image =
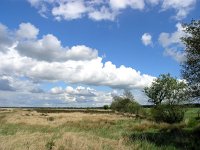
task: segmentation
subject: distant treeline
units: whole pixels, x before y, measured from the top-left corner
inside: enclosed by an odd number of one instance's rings
[[[26,109],[39,109],[37,110],[42,109],[67,109],[74,110],[72,109],[77,110],[86,110],[93,109],[91,110],[100,109],[104,109],[103,105],[102,107],[1,107],[0,105],[0,108],[11,108]],[[193,107],[197,108],[200,107],[200,103],[197,103],[193,104],[184,104],[182,105],[186,107],[190,107],[194,108]],[[145,108],[150,108],[154,106],[155,105],[140,105]]]
[[[197,108],[200,107],[200,103],[197,103],[193,104],[183,104],[182,106],[191,108],[189,107],[193,108]],[[142,107],[147,108],[151,108],[155,105],[142,105]]]

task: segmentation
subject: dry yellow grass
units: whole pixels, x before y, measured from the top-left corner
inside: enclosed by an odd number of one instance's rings
[[[50,134],[45,134],[37,133],[29,134],[18,132],[16,135],[0,136],[0,150],[45,150],[45,144],[51,136]]]
[[[19,124],[38,125],[43,125],[58,126],[68,122],[90,121],[94,122],[109,121],[113,121],[127,119],[129,118],[120,115],[114,114],[93,114],[77,112],[69,113],[48,113],[45,117],[45,114],[39,113],[35,111],[17,110],[16,109],[14,113],[8,113],[6,118],[5,119],[6,122],[8,123]],[[49,120],[50,116],[54,120],[50,121]]]
[[[103,127],[105,123],[110,122],[114,122],[118,120],[125,120],[129,118],[120,115],[114,114],[103,114],[72,112],[74,113],[51,113],[45,114],[39,113],[35,111],[30,111],[18,109],[12,109],[0,111],[0,116],[4,116],[2,122],[2,126],[4,123],[4,130],[8,123],[12,127],[5,130],[13,130],[13,125],[17,127],[16,133],[12,134],[0,134],[0,150],[48,150],[48,143],[53,145],[52,150],[104,150],[126,150],[131,149],[127,146],[125,146],[125,142],[121,139],[113,139],[105,138],[85,132],[76,132],[66,131],[59,125],[64,125],[63,127],[67,126],[79,125],[79,122],[85,123],[87,124],[81,124],[80,128],[85,128],[86,130],[92,128],[99,128],[99,125]],[[34,132],[30,132],[32,127],[32,125],[37,125],[37,128],[46,126],[47,128],[52,127],[52,129],[59,129],[58,133],[54,131],[46,132],[40,132],[34,129],[33,128]],[[18,124],[23,126],[18,129]],[[53,118],[53,120],[47,119],[51,117]],[[23,127],[27,128],[27,130],[23,130]]]
[[[54,146],[52,146],[52,150],[109,150],[128,150],[133,149],[126,146],[124,144],[123,140],[114,140],[103,138],[97,137],[83,133],[77,133],[67,132],[63,134],[60,138],[53,139],[51,134],[47,134],[35,133],[31,134],[21,133],[20,132],[15,135],[10,136],[0,136],[0,150],[43,150],[48,149],[46,145],[52,138],[53,140]]]
[[[69,133],[65,133],[62,138],[57,141],[56,142],[54,149],[57,150],[64,148],[62,149],[66,150],[89,150],[87,149],[94,150],[101,150],[105,149],[116,150],[128,150],[129,148],[125,146],[122,139],[120,140],[114,140],[103,138],[98,137],[90,135],[88,135],[84,133],[73,133],[67,132]]]

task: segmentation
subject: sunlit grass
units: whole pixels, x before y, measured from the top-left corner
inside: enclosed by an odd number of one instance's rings
[[[156,123],[147,119],[138,119],[131,117],[127,117],[117,114],[85,113],[81,112],[65,113],[39,113],[35,111],[19,110],[15,110],[13,111],[0,111],[0,149],[46,149],[50,148],[58,150],[67,149],[80,149],[80,145],[83,150],[91,149],[98,150],[107,149],[105,150],[114,149],[145,149],[174,149],[178,148],[176,144],[179,143],[184,144],[185,140],[189,140],[189,138],[185,138],[181,136],[182,134],[188,136],[195,141],[196,137],[192,127],[190,131],[188,126],[184,121],[181,123],[172,125],[164,123]],[[194,110],[191,110],[185,114],[189,117],[193,114]],[[169,143],[167,140],[173,140],[175,136],[177,138],[176,142]],[[181,133],[174,136],[176,132]],[[155,137],[155,142],[151,139]],[[166,137],[166,140],[160,137]],[[187,143],[190,147],[196,145],[190,145]],[[163,141],[163,145],[159,144]],[[38,141],[39,138],[42,141]]]

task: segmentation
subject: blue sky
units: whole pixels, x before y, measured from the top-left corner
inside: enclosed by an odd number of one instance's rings
[[[170,73],[174,76],[180,78],[180,64],[185,60],[184,51],[184,46],[178,38],[185,35],[181,23],[187,23],[194,19],[199,19],[199,10],[200,4],[199,0],[142,0],[140,1],[134,0],[34,0],[1,0],[0,5],[0,56],[1,60],[0,65],[0,106],[101,106],[105,104],[109,104],[112,100],[112,95],[121,93],[123,89],[131,89],[137,101],[143,104],[147,104],[147,99],[141,91],[144,87],[149,86],[156,77],[164,73]]]

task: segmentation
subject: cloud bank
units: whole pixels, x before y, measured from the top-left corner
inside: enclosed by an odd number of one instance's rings
[[[154,77],[146,74],[142,74],[141,72],[129,67],[122,65],[118,67],[110,61],[103,63],[103,58],[98,55],[98,50],[82,45],[78,45],[70,47],[64,46],[58,38],[51,34],[43,35],[42,38],[38,38],[39,29],[30,23],[21,23],[18,29],[12,30],[8,29],[6,26],[1,24],[0,29],[1,34],[0,53],[0,82],[1,84],[0,91],[14,92],[18,94],[26,93],[25,95],[36,93],[33,95],[39,94],[42,98],[54,95],[60,95],[60,98],[55,98],[65,101],[78,102],[82,100],[85,101],[99,101],[101,98],[105,100],[111,100],[111,93],[107,92],[100,92],[90,88],[88,86],[106,86],[112,89],[141,89],[150,85],[154,78]],[[54,87],[48,92],[39,87],[44,83],[54,83],[56,82],[63,82],[66,84],[79,84],[87,86],[88,88],[80,87],[75,88],[69,87],[65,89],[62,87]],[[30,33],[25,31],[30,30]],[[23,97],[22,95],[18,97]]]
[[[186,0],[188,1],[182,0],[28,0],[29,3],[38,10],[38,13],[42,16],[46,18],[50,15],[52,15],[55,19],[59,21],[64,20],[70,20],[79,19],[85,17],[86,17],[95,21],[107,20],[114,21],[117,17],[119,14],[123,13],[123,10],[127,9],[127,8],[140,11],[144,11],[150,7],[154,7],[159,6],[161,11],[173,10],[175,13],[174,18],[178,20],[184,19],[195,6],[196,2],[196,0]]]

